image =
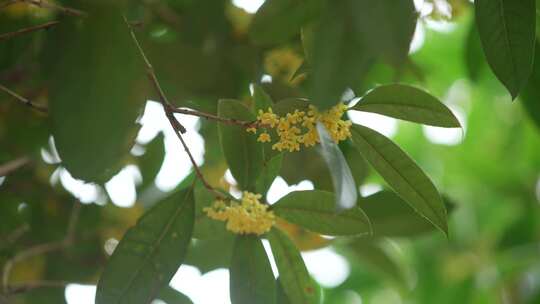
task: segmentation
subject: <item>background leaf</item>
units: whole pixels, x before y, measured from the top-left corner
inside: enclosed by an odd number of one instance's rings
[[[149,210],[138,222],[136,226],[128,230],[111,256],[101,277],[98,284],[96,298],[96,303],[100,304],[121,303],[128,303],[132,304],[141,303],[145,304],[154,299],[158,291],[168,283],[182,263],[192,235],[194,220],[194,202],[192,189],[186,189],[172,195]]]
[[[536,15],[535,0],[523,0],[519,1],[507,0],[492,1],[488,0],[475,0],[476,20],[478,31],[488,63],[496,76],[509,91],[514,100],[526,84],[532,71],[534,56],[536,21]]]
[[[308,191],[295,191],[288,194],[273,205],[272,208],[276,215],[290,222],[301,226],[311,231],[326,235],[353,235],[366,234],[371,232],[371,228],[370,221],[364,212],[359,208],[353,208],[342,211],[337,210],[334,203],[335,198],[333,193],[319,190],[312,190]]]
[[[432,182],[417,164],[393,142],[377,132],[365,127],[358,125],[354,125],[351,129],[353,142],[363,156],[385,180],[414,210],[427,219],[443,232],[447,235],[447,219],[446,210],[439,194]]]
[[[219,135],[224,154],[232,174],[241,190],[254,190],[256,181],[258,177],[263,169],[263,162],[262,145],[258,144],[256,140],[256,135],[247,132],[244,127],[218,124]],[[239,101],[231,100],[219,100],[218,113],[220,117],[236,119],[243,121],[255,121],[256,117]]]
[[[169,286],[164,286],[166,287],[162,288],[158,295],[158,299],[163,301],[167,304],[193,304],[193,302],[185,295],[173,288]]]
[[[265,112],[270,108],[273,106],[273,102],[271,98],[264,90],[260,85],[254,83],[253,88],[253,98],[255,107],[255,114],[258,115],[259,110],[261,110]]]
[[[537,44],[535,51],[536,57],[530,81],[525,88],[521,97],[522,105],[528,114],[529,116],[540,130],[540,89],[537,84],[540,83],[540,47],[537,42]]]
[[[288,237],[278,229],[274,228],[267,234],[279,273],[279,277],[283,288],[291,303],[316,304],[320,303],[320,297],[318,287],[308,273],[299,251]]]
[[[250,304],[252,303],[271,304],[275,303],[276,292],[275,287],[275,281],[268,258],[262,244],[261,240],[254,236],[245,236],[239,235],[236,239],[230,267],[230,291],[232,303],[239,304]]]
[[[370,91],[362,97],[360,101],[354,105],[353,110],[376,113],[391,117],[410,121],[428,125],[451,128],[459,128],[460,124],[458,120],[446,106],[434,96],[424,91],[408,85],[398,84],[391,84],[377,87]]]
[[[152,141],[145,146],[146,150],[142,156],[138,158],[138,165],[140,170],[143,175],[143,183],[139,186],[143,189],[152,184],[159,172],[163,163],[165,156],[164,136],[161,131]]]
[[[256,189],[257,193],[261,193],[264,197],[268,191],[273,182],[278,175],[281,169],[283,157],[283,153],[279,153],[264,163],[263,170],[257,181]]]

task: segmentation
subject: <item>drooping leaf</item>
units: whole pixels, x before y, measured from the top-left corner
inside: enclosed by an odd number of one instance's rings
[[[136,119],[142,108],[144,97],[134,95],[135,81],[145,72],[129,35],[129,30],[124,22],[118,5],[106,5],[101,2],[93,3],[88,8],[89,17],[83,19],[80,25],[67,19],[51,30],[51,36],[47,38],[51,43],[63,45],[61,54],[54,54],[55,64],[51,64],[50,78],[50,120],[53,134],[58,152],[62,160],[62,165],[76,178],[99,183],[105,182],[119,170],[122,159],[129,154],[137,130]]]
[[[284,42],[296,35],[300,33],[301,26],[316,16],[324,6],[325,0],[266,0],[256,13],[250,25],[250,29],[249,34],[251,39],[258,44],[271,44]]]
[[[253,88],[253,97],[255,108],[254,106],[256,115],[258,114],[259,110],[261,110],[265,112],[268,111],[268,108],[272,108],[273,102],[271,98],[264,90],[260,85],[254,83]]]
[[[371,222],[373,229],[373,235],[380,237],[413,237],[431,231],[435,229],[431,223],[417,213],[401,198],[393,192],[389,191],[382,191],[359,200],[359,205],[364,211]]]
[[[478,31],[488,63],[496,76],[504,84],[514,100],[526,84],[532,71],[534,56],[536,21],[536,5],[535,0],[499,0],[495,1],[489,0],[475,0],[476,20]]]
[[[267,234],[279,273],[279,277],[284,291],[291,303],[314,304],[320,303],[320,297],[319,288],[312,278],[310,277],[299,251],[288,237],[278,229],[274,228]]]
[[[275,286],[275,281],[270,264],[262,243],[260,239],[255,236],[247,235],[249,236],[238,236],[236,239],[230,267],[230,293],[232,303],[239,304],[249,304],[253,303],[270,304],[274,304],[276,295]]]
[[[224,222],[209,218],[203,209],[212,206],[216,199],[214,195],[200,183],[197,183],[194,188],[195,210],[195,219],[193,237],[199,240],[212,240],[219,239],[232,235],[226,228]]]
[[[167,304],[193,304],[193,303],[190,299],[190,298],[185,295],[177,290],[167,285],[163,288],[160,291],[157,297],[158,299],[163,301]]]
[[[197,240],[190,245],[184,263],[198,268],[201,272],[203,274],[219,268],[229,268],[234,244],[234,235],[230,235],[221,239],[209,240]],[[219,251],[219,255],[215,253]]]
[[[283,153],[279,153],[267,161],[265,161],[264,165],[263,170],[257,181],[256,189],[258,194],[259,193],[264,196],[268,191],[271,185],[275,179],[278,175],[281,168],[283,157]]]
[[[151,142],[146,145],[146,149],[145,154],[141,156],[138,160],[138,164],[143,180],[141,187],[144,189],[145,188],[153,183],[163,163],[165,156],[164,136],[161,131]]]
[[[331,176],[335,195],[335,203],[338,209],[348,209],[353,207],[356,203],[358,195],[358,191],[350,169],[345,158],[338,145],[335,143],[322,123],[318,122],[317,125],[317,130],[321,143],[319,151],[327,165]]]
[[[371,228],[370,221],[366,215],[361,209],[356,207],[342,211],[336,210],[334,194],[330,192],[317,190],[312,190],[308,191],[293,191],[271,206],[276,215],[290,222],[301,226],[311,231],[326,235],[354,235],[367,234],[371,232]]]
[[[418,14],[412,0],[402,0],[398,1],[390,0],[380,0],[376,1],[366,0],[351,0],[351,7],[354,12],[354,25],[356,29],[363,37],[364,41],[370,52],[380,55],[394,64],[402,64],[405,60],[408,54],[411,42],[415,31]]]
[[[401,197],[417,212],[428,220],[447,235],[447,217],[446,210],[440,195],[430,179],[414,161],[392,141],[375,131],[363,126],[358,125],[354,125],[351,129],[353,143],[364,157],[395,191]]]
[[[535,53],[535,58],[537,58],[535,61],[531,78],[529,82],[525,88],[521,97],[522,105],[532,120],[539,129],[540,127],[540,88],[537,86],[540,82],[540,47],[537,42]]]
[[[391,117],[410,121],[428,125],[451,128],[459,128],[460,124],[458,120],[446,106],[434,96],[420,89],[411,86],[400,84],[391,84],[377,87],[367,93],[352,109],[367,112],[377,113]]]
[[[244,190],[254,190],[257,179],[263,168],[263,158],[262,145],[257,143],[255,135],[248,133],[244,127],[231,125],[219,124],[218,127],[220,141],[223,151],[231,172],[238,183],[239,187]],[[235,100],[220,100],[218,107],[218,116],[226,118],[235,119],[243,121],[255,121],[256,117],[240,102]]]
[[[345,89],[353,83],[361,79],[366,72],[371,63],[373,55],[364,44],[362,34],[356,31],[356,28],[349,26],[353,22],[351,14],[351,1],[338,1],[332,3],[332,9],[328,9],[323,13],[320,21],[313,29],[312,47],[306,46],[311,59],[311,73],[308,79],[308,89],[310,100],[320,110],[324,110],[340,102]]]
[[[147,303],[154,299],[162,287],[166,286],[182,263],[191,239],[194,221],[194,201],[192,189],[186,189],[172,195],[168,198],[152,207],[138,222],[136,226],[128,230],[120,242],[109,260],[97,286],[96,304],[122,303]]]

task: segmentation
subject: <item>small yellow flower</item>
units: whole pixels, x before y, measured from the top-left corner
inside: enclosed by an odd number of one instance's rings
[[[263,204],[260,202],[261,194],[256,194],[245,191],[240,203],[233,202],[228,206],[221,200],[216,201],[212,206],[203,209],[207,216],[213,219],[227,222],[226,228],[236,234],[253,234],[260,235],[269,231],[275,223],[275,216],[273,212],[267,210],[268,206]]]
[[[265,132],[263,133],[261,133],[258,138],[257,141],[265,143],[263,142],[270,142],[271,140],[271,138],[269,134]]]
[[[252,133],[256,134],[257,130],[255,127],[250,127],[246,129],[246,131]]]

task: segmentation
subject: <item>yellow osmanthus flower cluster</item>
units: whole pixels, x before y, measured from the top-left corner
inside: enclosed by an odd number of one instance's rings
[[[288,113],[285,117],[281,117],[274,113],[270,107],[266,113],[260,110],[256,121],[266,129],[256,139],[260,142],[269,142],[272,140],[270,135],[267,131],[268,128],[276,130],[279,140],[271,148],[279,151],[287,150],[290,152],[299,151],[302,144],[307,148],[321,142],[316,127],[317,122],[321,122],[325,126],[333,140],[337,143],[350,137],[350,128],[352,124],[350,120],[343,120],[342,117],[347,108],[345,104],[341,103],[324,112],[319,112],[314,106],[310,105],[307,112],[295,110],[294,113]],[[248,132],[256,133],[256,128],[249,128]]]
[[[222,200],[216,200],[211,207],[207,207],[202,210],[207,214],[207,216],[215,220],[226,221],[227,223],[226,228],[231,231],[237,234],[253,234],[260,235],[269,231],[275,223],[275,214],[271,211],[267,210],[268,206],[263,204],[260,202],[261,194],[255,194],[244,190],[242,198],[240,203],[234,202],[228,205]]]

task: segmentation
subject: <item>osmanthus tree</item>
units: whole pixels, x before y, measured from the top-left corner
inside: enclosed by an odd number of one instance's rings
[[[436,18],[437,11],[421,16],[412,0],[310,0],[267,0],[253,16],[225,1],[52,1],[8,0],[0,3],[0,89],[10,101],[0,104],[1,176],[7,176],[1,188],[2,234],[8,235],[3,272],[3,297],[12,300],[34,288],[59,286],[62,282],[98,280],[96,303],[149,303],[158,298],[168,303],[186,303],[190,301],[167,285],[182,263],[208,269],[224,266],[230,270],[231,303],[323,303],[323,292],[306,270],[300,250],[333,245],[359,250],[367,260],[387,257],[375,243],[383,237],[413,236],[435,230],[448,236],[449,204],[426,174],[397,144],[377,131],[348,121],[346,113],[355,111],[375,113],[420,124],[446,128],[461,128],[459,120],[437,97],[422,88],[423,72],[408,55],[417,24],[423,18]],[[128,164],[138,164],[143,180],[139,195],[150,189],[163,160],[163,135],[148,144],[143,155],[130,154],[140,127],[137,122],[148,99],[159,100],[165,118],[193,164],[193,173],[172,192],[155,196],[144,204],[147,208],[134,226],[126,231],[109,259],[97,258],[63,277],[56,269],[68,267],[72,261],[52,256],[44,280],[12,283],[12,270],[18,262],[54,251],[82,250],[68,254],[80,262],[100,254],[102,230],[118,228],[105,208],[74,205],[70,218],[64,215],[72,198],[58,187],[49,187],[47,178],[58,165],[75,178],[102,186]],[[477,0],[474,4],[476,27],[471,32],[479,41],[491,70],[514,98],[526,89],[530,111],[537,117],[534,90],[527,89],[535,52],[535,0]],[[200,117],[207,150],[205,164],[199,168],[191,154],[180,114]],[[291,192],[270,206],[265,196],[278,174],[292,180],[311,179],[317,189]],[[357,192],[365,177],[368,163],[391,188],[363,198]],[[41,224],[59,226],[52,232],[36,232],[30,248],[17,243],[19,228],[38,230]],[[53,165],[44,165],[39,153],[52,135],[61,162]],[[53,207],[30,205],[31,213],[22,219],[16,202],[40,199],[54,201]],[[220,178],[228,167],[242,195],[234,198]],[[280,276],[276,279],[261,240],[268,240]],[[449,1],[448,7],[462,8],[474,5],[466,1]],[[96,221],[96,227],[82,229],[78,223]],[[25,224],[29,217],[46,219]],[[479,64],[471,61],[471,76]],[[29,107],[27,111],[12,101],[17,101]],[[446,65],[446,58],[440,57],[440,66]]]

